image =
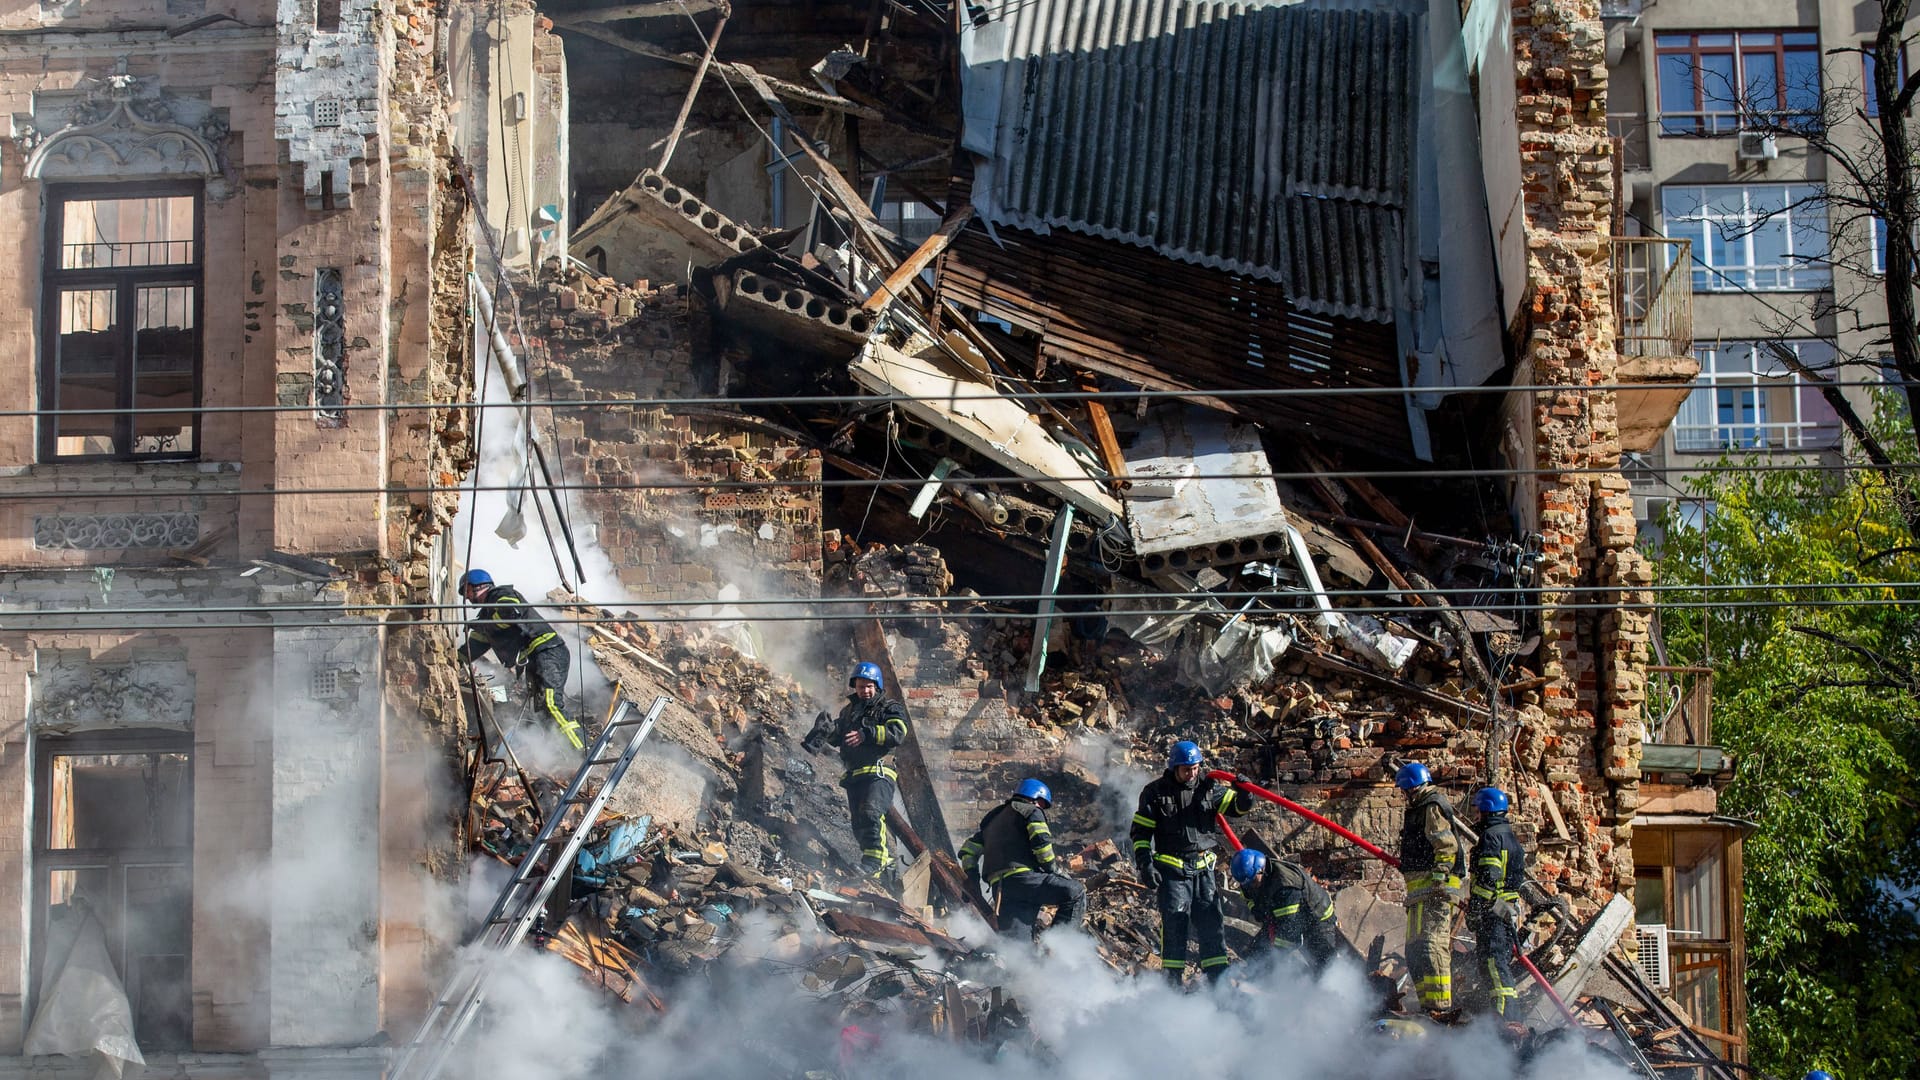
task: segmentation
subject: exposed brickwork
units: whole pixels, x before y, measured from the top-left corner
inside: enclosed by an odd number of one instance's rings
[[[713,598],[728,583],[746,592],[804,596],[816,593],[821,570],[819,489],[783,486],[783,482],[806,484],[821,479],[821,458],[774,428],[712,410],[688,411],[625,405],[617,407],[555,408],[552,422],[562,453],[584,470],[584,482],[599,486],[581,497],[629,600]],[[571,273],[526,295],[520,321],[532,347],[532,374],[542,397],[557,401],[598,401],[712,396],[713,388],[694,352],[697,314],[681,288],[632,288]],[[698,484],[756,482],[752,486],[702,487]],[[649,479],[682,487],[643,488]]]
[[[1598,388],[1616,380],[1607,239],[1613,198],[1611,143],[1606,133],[1604,37],[1593,0],[1514,5],[1517,88],[1529,255],[1525,358],[1533,383],[1569,386],[1568,392],[1540,394],[1535,403],[1535,454],[1540,468],[1618,470],[1621,456],[1615,393]],[[1542,478],[1538,509],[1545,556],[1542,671],[1556,680],[1544,688],[1540,707],[1527,709],[1518,748],[1522,766],[1548,780],[1575,842],[1562,859],[1542,858],[1542,876],[1592,901],[1632,885],[1631,821],[1638,799],[1639,703],[1643,695],[1649,593],[1628,591],[1610,612],[1557,610],[1557,605],[1590,603],[1592,594],[1563,592],[1564,587],[1621,586],[1632,590],[1651,582],[1650,566],[1634,548],[1635,528],[1626,479],[1616,473]]]

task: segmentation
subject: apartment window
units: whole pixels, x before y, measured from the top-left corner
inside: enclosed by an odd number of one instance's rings
[[[1695,353],[1701,368],[1697,387],[1684,402],[1673,426],[1676,450],[1710,453],[1733,450],[1817,450],[1836,446],[1840,433],[1839,419],[1817,388],[1805,383],[1775,356],[1774,345],[1789,350],[1812,371],[1831,370],[1837,358],[1832,342],[1812,339],[1795,341],[1697,343]]]
[[[876,215],[877,222],[900,236],[903,241],[917,245],[938,231],[942,219],[935,211],[916,200],[888,200],[883,201]]]
[[[193,458],[197,454],[201,372],[202,198],[198,183],[53,187],[48,190],[42,324],[41,403],[49,411],[39,427],[42,460]]]
[[[1662,190],[1662,208],[1668,237],[1692,239],[1693,287],[1696,292],[1735,291],[1784,291],[1824,289],[1831,286],[1831,268],[1828,262],[1828,234],[1823,187],[1810,184],[1753,184],[1747,185],[1669,186]]]
[[[1662,134],[1671,135],[1726,135],[1758,122],[1791,126],[1817,122],[1820,112],[1820,58],[1816,32],[1809,30],[1657,34],[1655,45]]]
[[[131,1006],[137,1042],[144,1049],[186,1049],[191,1041],[192,735],[184,732],[133,730],[36,739],[33,843],[34,932],[33,965],[35,994],[43,990],[49,964],[57,978],[74,942],[86,935],[100,934]]]

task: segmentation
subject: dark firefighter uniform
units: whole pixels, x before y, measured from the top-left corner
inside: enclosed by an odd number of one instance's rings
[[[1430,1010],[1452,1009],[1451,949],[1455,892],[1459,889],[1462,857],[1452,807],[1441,790],[1429,784],[1418,789],[1405,813],[1400,845],[1401,872],[1407,888],[1407,962],[1416,986],[1421,1007]]]
[[[1177,985],[1183,981],[1190,933],[1198,937],[1201,949],[1200,968],[1213,980],[1223,976],[1230,962],[1224,938],[1224,919],[1216,876],[1215,813],[1241,817],[1250,809],[1249,797],[1214,781],[1201,770],[1191,783],[1181,784],[1170,767],[1142,790],[1130,832],[1136,864],[1143,884],[1158,880],[1157,901],[1161,924],[1160,956],[1164,972]]]
[[[1526,855],[1509,824],[1507,812],[1494,812],[1483,815],[1480,834],[1471,856],[1471,888],[1467,915],[1476,937],[1478,955],[1490,978],[1492,1007],[1503,1016],[1508,1002],[1518,996],[1512,966],[1518,935],[1521,893]]]
[[[1017,795],[987,813],[976,832],[960,848],[960,864],[970,877],[976,874],[996,891],[1000,932],[1025,940],[1031,938],[1040,909],[1050,906],[1058,908],[1053,926],[1078,927],[1085,915],[1086,891],[1079,881],[1057,872],[1056,858],[1044,809],[1030,799]]]
[[[898,702],[877,694],[870,702],[850,694],[848,704],[835,718],[830,743],[837,748],[845,769],[840,784],[846,790],[854,835],[861,849],[863,871],[869,876],[881,876],[891,865],[886,815],[895,798],[897,772],[883,759],[905,741],[908,731],[905,713]],[[845,746],[843,737],[856,730],[864,736],[858,746]]]
[[[517,673],[525,673],[537,710],[554,722],[576,750],[584,747],[579,725],[566,715],[563,704],[571,653],[552,626],[538,616],[514,586],[493,583],[480,601],[479,617],[468,624],[468,639],[458,652],[462,661],[469,662],[492,650],[498,661]]]
[[[1261,922],[1262,931],[1257,940],[1259,946],[1272,948],[1284,955],[1301,956],[1315,974],[1323,970],[1337,950],[1336,925],[1332,897],[1305,869],[1292,862],[1270,857],[1259,885],[1246,899],[1252,914]]]

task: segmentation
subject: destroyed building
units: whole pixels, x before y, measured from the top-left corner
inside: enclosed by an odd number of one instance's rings
[[[912,896],[961,904],[943,858],[1021,775],[1047,776],[1095,896],[1102,956],[1124,971],[1153,950],[1103,842],[1170,739],[1199,738],[1216,761],[1383,843],[1398,834],[1392,767],[1418,758],[1459,798],[1493,775],[1513,791],[1537,878],[1586,926],[1636,880],[1650,595],[1619,460],[1622,432],[1664,429],[1677,396],[1619,392],[1603,46],[1593,5],[1174,3],[1160,25],[1124,3],[375,5],[348,0],[234,7],[91,0],[0,17],[13,126],[0,158],[0,227],[28,257],[0,270],[0,289],[35,316],[2,329],[35,403],[5,420],[16,529],[0,583],[11,714],[0,781],[26,842],[12,852],[15,953],[0,976],[0,1053],[85,1053],[36,1036],[73,924],[92,925],[124,997],[118,1043],[185,1074],[376,1074],[421,1016],[467,927],[444,895],[469,856],[524,859],[548,779],[484,757],[495,703],[456,671],[451,572],[480,561],[454,510],[511,487],[514,537],[556,564],[577,667],[591,654],[634,706],[665,700],[654,741],[678,747],[586,851],[622,876],[543,925],[543,938],[636,1008],[666,1008],[671,978],[710,960],[733,907],[767,906],[852,941],[970,951],[913,910],[833,897],[847,842],[828,778],[796,765],[794,724],[829,706],[852,658],[883,660],[916,728],[900,821],[927,852]],[[1332,836],[1275,815],[1257,828],[1338,890],[1354,946],[1391,970],[1400,878]],[[961,994],[928,1023],[978,1035],[1008,1017]],[[135,850],[106,807],[137,792],[160,823]],[[500,476],[476,468],[487,426],[514,442]]]

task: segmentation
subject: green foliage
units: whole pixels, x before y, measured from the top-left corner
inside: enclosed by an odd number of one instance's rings
[[[1913,898],[1920,880],[1920,744],[1915,718],[1920,712],[1920,588],[1920,546],[1900,508],[1903,495],[1870,471],[1756,473],[1725,459],[1699,481],[1695,494],[1712,500],[1712,509],[1691,528],[1670,515],[1657,563],[1662,584],[1743,586],[1668,593],[1661,617],[1670,658],[1677,663],[1710,663],[1714,670],[1714,738],[1736,758],[1736,777],[1721,799],[1722,812],[1759,823],[1745,842],[1750,1049],[1756,1066],[1793,1077],[1818,1064],[1843,1079],[1906,1075],[1920,1054],[1920,935]],[[1882,409],[1876,432],[1902,462],[1914,461],[1913,434],[1902,410]]]

